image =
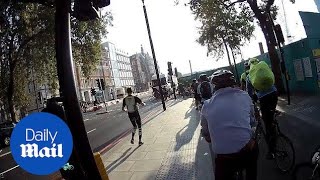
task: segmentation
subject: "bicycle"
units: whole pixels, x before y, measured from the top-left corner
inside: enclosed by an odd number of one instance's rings
[[[274,113],[273,124],[274,129],[273,137],[270,137],[275,139],[275,146],[274,159],[276,163],[278,169],[282,171],[282,172],[286,172],[290,171],[293,167],[295,163],[295,152],[292,141],[285,135],[281,132],[278,122],[276,118],[279,114],[280,113]],[[269,142],[266,137],[266,132],[264,127],[263,126],[262,119],[260,114],[260,110],[255,103],[256,120],[258,121],[258,126],[257,124],[255,138],[258,144],[259,146],[263,135],[267,145]]]
[[[313,154],[310,162],[304,162],[299,164],[294,168],[293,175],[293,180],[320,180],[320,146],[318,146]]]

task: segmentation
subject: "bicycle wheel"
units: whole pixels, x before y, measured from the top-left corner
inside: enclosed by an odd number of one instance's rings
[[[263,128],[261,123],[259,123],[256,128],[255,134],[256,132],[255,137],[256,141],[259,145],[261,143],[263,136]]]
[[[296,166],[293,172],[293,180],[320,180],[320,176],[319,171],[314,171],[315,167],[316,166],[310,163],[306,162],[304,163],[302,163]]]
[[[284,135],[283,134],[279,134],[277,138],[276,137],[275,158],[276,164],[279,169],[284,172],[291,170],[295,163],[295,151],[292,143],[290,139]]]

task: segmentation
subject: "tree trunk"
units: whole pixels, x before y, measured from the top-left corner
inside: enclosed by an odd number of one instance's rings
[[[9,80],[9,84],[7,92],[8,98],[8,102],[9,110],[11,117],[12,122],[16,123],[17,121],[15,111],[13,99],[14,91],[14,64],[10,64],[10,69]],[[11,58],[9,55],[10,59],[10,63],[11,62]]]
[[[258,7],[254,4],[250,4],[250,6],[259,22],[265,38],[271,63],[271,67],[275,77],[275,84],[277,88],[279,93],[284,93],[285,91],[283,83],[280,65],[280,60],[277,53],[275,46],[276,46],[276,38],[273,31],[271,22],[268,17],[267,14],[263,14]]]

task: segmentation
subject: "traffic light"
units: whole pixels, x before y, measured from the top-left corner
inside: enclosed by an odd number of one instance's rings
[[[104,79],[100,79],[101,87],[102,90],[105,90],[105,86]]]
[[[97,85],[97,86],[99,89],[100,91],[101,89],[100,79],[96,79]]]
[[[91,95],[95,96],[94,95],[96,94],[96,90],[93,88],[91,88]]]
[[[174,68],[175,72],[175,76],[178,77],[178,72],[176,67]]]
[[[172,67],[172,63],[170,62],[168,62],[168,73],[169,75],[173,75]]]
[[[275,30],[274,28],[276,36],[276,37],[279,43],[283,44],[285,42],[282,30],[280,25],[278,24],[276,25],[275,26]]]
[[[110,5],[110,0],[75,0],[74,3],[74,14],[73,12],[74,17],[80,21],[86,21],[93,20],[99,18],[98,12],[99,8],[102,8],[107,6]]]

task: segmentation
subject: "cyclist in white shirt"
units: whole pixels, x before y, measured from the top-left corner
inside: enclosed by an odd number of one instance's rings
[[[215,85],[216,90],[212,97],[209,100],[205,101],[201,112],[201,118],[202,134],[208,142],[211,142],[213,151],[216,155],[215,162],[215,180],[228,180],[233,179],[236,173],[236,172],[246,169],[246,180],[257,180],[257,166],[258,148],[254,138],[254,132],[252,129],[256,123],[254,115],[254,107],[251,99],[247,92],[234,88],[235,84],[234,74],[226,70],[219,70],[213,73],[211,82]]]

